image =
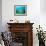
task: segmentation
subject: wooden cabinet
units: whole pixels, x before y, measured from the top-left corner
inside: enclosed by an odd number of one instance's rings
[[[9,27],[9,31],[11,31],[13,39],[15,40],[12,40],[19,43],[23,43],[23,45],[21,46],[33,46],[33,30],[31,29],[33,29],[32,25],[34,24],[32,23],[6,23],[9,25],[8,29]]]

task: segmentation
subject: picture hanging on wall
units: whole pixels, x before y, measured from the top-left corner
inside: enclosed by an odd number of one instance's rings
[[[27,14],[27,5],[14,5],[14,16],[26,16]]]

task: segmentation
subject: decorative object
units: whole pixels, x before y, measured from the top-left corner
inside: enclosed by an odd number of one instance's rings
[[[30,23],[30,20],[26,20],[25,23]]]
[[[11,20],[9,21],[14,21],[12,20]]]
[[[39,28],[35,28],[37,29],[37,32],[36,37],[38,34],[39,46],[45,46],[45,36],[43,30],[42,26],[41,28],[39,24]]]
[[[11,23],[18,23],[20,22],[16,19],[12,19],[8,22]]]
[[[27,5],[15,5],[14,8],[14,15],[17,16],[26,16],[27,14]]]

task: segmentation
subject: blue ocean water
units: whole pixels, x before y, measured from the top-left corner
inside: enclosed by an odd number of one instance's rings
[[[25,13],[25,12],[27,9],[28,8],[24,5],[16,5],[15,9],[16,11],[16,13],[21,13],[19,14]]]

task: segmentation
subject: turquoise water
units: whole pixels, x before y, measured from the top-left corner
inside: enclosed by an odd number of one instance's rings
[[[16,14],[25,14],[27,8],[26,7],[26,6],[21,5],[19,6],[14,7],[16,8]]]

